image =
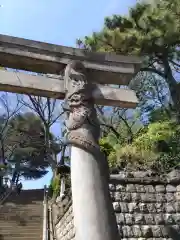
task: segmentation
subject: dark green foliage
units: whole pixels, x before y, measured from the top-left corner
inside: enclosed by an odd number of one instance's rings
[[[60,185],[61,183],[60,174],[56,175],[51,179],[51,181],[49,187],[49,197],[57,198],[55,197],[59,196],[60,192]],[[71,187],[71,183],[70,176],[71,175],[67,174],[65,176],[65,191],[66,193],[69,192],[69,191]]]
[[[180,141],[179,143],[180,135],[180,126],[176,122],[172,121],[166,121],[161,119],[161,121],[157,122],[151,123],[139,132],[134,138],[131,144],[124,143],[112,145],[111,142],[108,142],[108,137],[104,138],[100,140],[100,145],[103,151],[107,153],[108,160],[110,168],[116,167],[120,169],[137,170],[152,170],[162,174],[170,171],[175,168],[179,167],[180,147]]]
[[[116,121],[109,121],[116,132],[109,127],[106,136],[100,140],[101,149],[105,152],[108,157],[110,167],[115,166],[124,169],[129,169],[133,170],[138,169],[151,169],[160,173],[167,172],[179,166],[180,152],[179,144],[180,134],[179,130],[180,126],[180,91],[179,84],[180,62],[180,0],[157,0],[155,1],[138,1],[136,5],[130,9],[128,16],[115,15],[105,18],[104,25],[100,32],[96,32],[91,35],[77,41],[79,47],[87,49],[90,51],[111,52],[127,55],[137,55],[142,57],[143,63],[139,73],[130,83],[130,87],[135,90],[139,100],[139,104],[135,112],[138,113],[137,118],[143,125],[136,131],[133,129],[129,119],[127,120],[122,113],[122,109],[116,109],[112,110],[112,119],[116,116]]]
[[[52,197],[57,197],[60,193],[60,175],[58,175],[53,178],[51,180],[49,187],[49,196]]]
[[[180,71],[180,66],[179,62],[180,58],[180,23],[179,19],[180,15],[180,0],[159,0],[155,1],[139,1],[129,12],[129,16],[114,15],[105,19],[104,26],[102,31],[94,33],[90,36],[86,36],[83,40],[77,40],[80,47],[86,48],[92,51],[103,51],[114,52],[118,54],[135,55],[143,56],[143,65],[141,69],[141,73],[147,73],[146,75],[142,74],[137,76],[136,80],[145,82],[145,79],[150,77],[155,76],[156,86],[163,82],[164,88],[164,93],[169,92],[163,96],[165,97],[168,93],[172,101],[174,111],[176,115],[178,122],[180,122],[180,97],[178,85],[178,74]],[[150,105],[153,109],[153,104]]]
[[[5,127],[4,128],[1,139],[1,154],[8,162],[9,170],[12,175],[12,169],[16,169],[20,176],[22,176],[26,179],[37,179],[43,177],[47,173],[47,169],[50,165],[49,160],[49,154],[48,147],[46,143],[44,126],[42,122],[38,116],[30,112],[27,113],[21,114],[16,115],[8,120],[7,125],[1,118],[1,128]],[[51,133],[50,138],[52,143],[55,144],[53,137]],[[3,125],[6,124],[6,126]]]

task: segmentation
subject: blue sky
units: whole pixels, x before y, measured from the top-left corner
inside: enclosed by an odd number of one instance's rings
[[[65,0],[67,1],[55,0],[0,0],[1,7],[0,10],[0,34],[3,34],[30,39],[68,46],[75,46],[76,39],[90,34],[94,31],[100,30],[103,25],[104,17],[114,14],[127,14],[128,8],[135,4],[136,0],[85,0]],[[26,181],[22,184],[24,188],[42,188],[44,184],[48,184],[51,178],[51,173],[50,173],[42,179],[35,181]],[[57,135],[60,130],[60,124],[53,125],[53,132]]]

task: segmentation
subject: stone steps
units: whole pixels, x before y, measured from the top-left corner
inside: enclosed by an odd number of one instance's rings
[[[0,240],[41,240],[43,231],[43,203],[44,191],[45,190],[41,189],[33,190],[22,190],[21,194],[17,196],[14,192],[7,198],[3,205],[0,206]]]
[[[0,234],[0,239],[5,240],[22,240],[26,239],[27,240],[39,240],[43,238],[41,237],[42,238],[39,237],[35,238],[33,237],[29,237],[29,235],[27,239],[27,237],[20,237],[6,236],[2,236],[2,238]]]

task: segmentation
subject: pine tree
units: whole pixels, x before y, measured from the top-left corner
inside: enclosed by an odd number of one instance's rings
[[[180,15],[180,0],[156,0],[158,1],[142,2],[138,2],[134,7],[130,9],[128,16],[115,15],[105,18],[104,26],[102,31],[93,33],[92,36],[86,36],[83,40],[79,39],[77,41],[78,46],[93,51],[101,51],[114,52],[118,54],[133,55],[138,55],[143,57],[144,62],[141,71],[158,75],[157,80],[163,78],[168,87],[175,111],[177,115],[177,119],[180,123],[180,94],[178,80],[178,74],[180,71]]]

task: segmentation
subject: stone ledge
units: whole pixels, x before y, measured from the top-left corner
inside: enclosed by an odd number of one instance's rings
[[[121,240],[175,240],[171,238],[144,238],[140,237],[142,238],[136,237],[138,238],[121,238]]]
[[[130,238],[140,238],[142,237],[146,239],[153,238],[167,238],[171,237],[172,233],[175,232],[176,232],[177,235],[179,235],[179,225],[166,226],[162,225],[144,225],[140,226],[138,225],[134,225],[132,226],[118,226],[120,236]]]
[[[132,213],[119,213],[115,212],[116,216],[116,220],[118,225],[132,226],[138,224],[139,226],[144,225],[166,225],[171,226],[180,223],[180,214],[178,213],[168,214],[170,213],[143,213],[137,212],[136,214]]]
[[[125,184],[131,184],[129,183],[136,184],[134,183],[146,185],[167,184],[169,183],[174,184],[179,184],[180,182],[180,170],[173,170],[173,171],[163,176],[158,176],[157,172],[156,174],[152,172],[148,171],[147,172],[141,171],[137,172],[128,172],[120,171],[119,174],[114,174],[110,175],[110,183],[113,184],[118,184],[116,183]]]

